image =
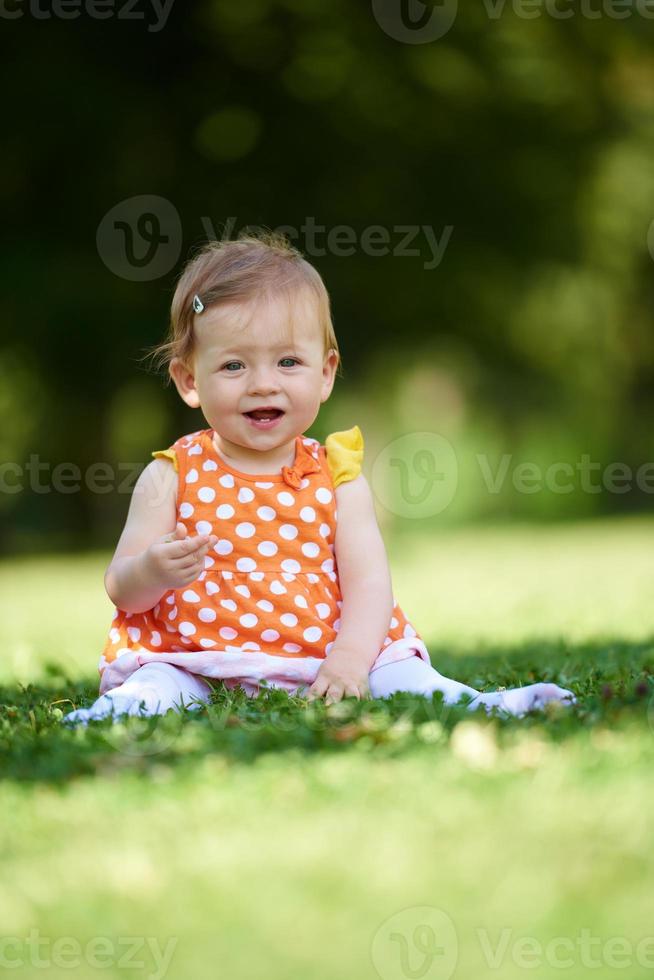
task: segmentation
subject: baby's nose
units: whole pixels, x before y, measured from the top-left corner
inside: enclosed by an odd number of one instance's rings
[[[269,370],[261,369],[258,371],[253,371],[251,377],[250,393],[257,394],[274,392],[279,390],[279,381],[276,375]]]

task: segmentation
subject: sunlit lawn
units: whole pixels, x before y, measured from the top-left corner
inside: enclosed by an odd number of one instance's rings
[[[47,976],[290,978],[473,978],[649,976],[654,965],[651,884],[654,869],[652,821],[654,610],[651,567],[654,520],[624,519],[592,524],[478,529],[389,539],[395,594],[443,673],[484,689],[550,679],[576,691],[576,707],[505,720],[398,694],[388,703],[347,701],[327,711],[273,691],[253,701],[223,692],[202,712],[113,726],[104,721],[72,732],[59,725],[60,712],[89,702],[97,693],[97,661],[112,611],[101,582],[108,555],[17,560],[1,563],[0,749],[3,864],[0,885],[1,935],[17,941],[0,949],[2,968],[19,960],[16,976]]]

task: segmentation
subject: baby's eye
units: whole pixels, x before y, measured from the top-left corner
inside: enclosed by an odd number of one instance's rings
[[[241,362],[235,361],[225,363],[220,370],[225,370],[231,373],[236,373],[236,369],[243,366]],[[280,359],[279,363],[286,367],[291,367],[300,362],[297,358],[289,357],[291,356]]]

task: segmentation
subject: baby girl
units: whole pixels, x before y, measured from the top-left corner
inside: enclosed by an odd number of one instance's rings
[[[70,712],[63,722],[82,723],[108,715],[161,714],[172,708],[198,707],[210,700],[213,682],[241,688],[255,696],[263,686],[278,687],[311,700],[339,701],[343,696],[384,698],[400,690],[426,696],[441,690],[448,705],[468,694],[470,708],[520,716],[553,700],[569,704],[576,700],[572,692],[548,682],[486,694],[443,676],[432,666],[426,646],[395,601],[386,553],[377,522],[370,487],[362,471],[364,441],[358,426],[328,435],[324,444],[305,435],[332,391],[340,358],[326,288],[318,272],[282,236],[264,233],[206,245],[184,268],[173,296],[169,340],[154,350],[187,406],[200,410],[209,426],[178,438],[169,448],[156,451],[135,485],[126,523],[105,577],[106,590],[116,608],[99,664],[100,696],[91,707]]]

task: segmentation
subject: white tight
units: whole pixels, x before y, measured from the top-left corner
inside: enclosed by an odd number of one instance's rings
[[[121,714],[147,716],[166,713],[170,709],[185,705],[195,710],[210,699],[211,687],[207,682],[183,669],[164,662],[149,662],[136,670],[122,685],[107,692],[96,700],[90,708],[76,710],[64,716],[63,722],[86,722],[92,718],[102,718],[110,714]],[[140,709],[141,701],[145,706]]]
[[[369,674],[369,687],[372,698],[385,698],[400,690],[430,697],[434,691],[442,691],[447,704],[456,703],[464,692],[474,698],[467,707],[474,711],[483,703],[488,714],[494,706],[500,713],[520,716],[554,699],[567,704],[577,701],[572,692],[549,683],[536,683],[528,686],[483,694],[469,686],[445,677],[417,656],[380,667]],[[181,668],[164,662],[150,662],[135,671],[126,682],[102,695],[89,709],[78,709],[64,716],[63,723],[86,723],[89,719],[121,714],[146,716],[166,713],[169,709],[184,706],[197,709],[210,700],[212,688],[209,683]],[[257,686],[243,683],[243,688],[248,696],[257,695]]]
[[[549,701],[555,700],[567,704],[576,702],[573,692],[552,683],[536,683],[524,687],[486,693],[481,693],[469,686],[446,677],[417,656],[380,667],[369,674],[369,687],[373,698],[385,698],[397,691],[405,691],[430,697],[434,691],[442,691],[444,703],[455,704],[464,693],[474,698],[468,705],[468,710],[475,710],[483,704],[488,714],[495,706],[499,713],[520,716],[531,710],[541,708]]]

